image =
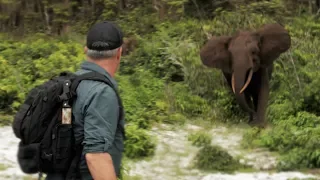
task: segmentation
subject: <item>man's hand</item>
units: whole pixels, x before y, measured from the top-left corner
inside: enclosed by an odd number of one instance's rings
[[[86,157],[87,164],[90,172],[94,180],[117,180],[111,156],[107,153],[87,153],[85,157]]]

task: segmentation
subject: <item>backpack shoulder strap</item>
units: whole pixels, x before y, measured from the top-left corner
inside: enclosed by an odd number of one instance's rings
[[[113,85],[109,79],[109,78],[97,72],[90,72],[83,74],[76,76],[76,77],[73,81],[71,86],[71,90],[75,93],[78,86],[82,80],[91,80],[103,82],[107,84],[113,88],[115,90],[114,86]]]

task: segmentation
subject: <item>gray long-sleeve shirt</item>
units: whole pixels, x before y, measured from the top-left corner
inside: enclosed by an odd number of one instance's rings
[[[89,180],[93,179],[88,168],[85,158],[85,154],[88,153],[107,152],[111,155],[116,173],[119,176],[122,156],[124,149],[124,144],[121,131],[117,128],[119,111],[117,98],[113,89],[103,82],[84,80],[79,85],[77,89],[77,99],[74,103],[72,109],[74,117],[74,130],[76,143],[82,141],[83,147],[83,151],[80,164],[80,171],[83,180]],[[117,89],[117,83],[103,68],[92,62],[85,61],[81,66],[81,69],[75,73],[80,74],[92,71],[98,72],[108,77]],[[120,122],[123,127],[124,125],[124,118]]]

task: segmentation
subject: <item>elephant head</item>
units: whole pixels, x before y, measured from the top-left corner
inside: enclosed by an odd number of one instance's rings
[[[123,51],[122,49],[122,54],[123,56],[128,55],[135,49],[138,43],[137,42],[136,38],[134,37],[130,37],[125,39],[124,40],[122,47]]]
[[[214,36],[200,49],[200,57],[203,64],[208,67],[221,69],[225,73],[232,74],[232,79],[231,81],[232,89],[240,105],[246,110],[250,112],[254,112],[247,102],[244,93],[250,82],[254,72],[258,71],[261,68],[266,68],[272,65],[273,61],[278,58],[280,54],[288,50],[291,45],[291,41],[289,33],[279,24],[267,24],[255,31],[242,31],[232,36]]]

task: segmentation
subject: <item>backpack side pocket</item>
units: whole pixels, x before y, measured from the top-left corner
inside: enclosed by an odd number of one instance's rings
[[[37,173],[39,169],[40,148],[40,143],[36,143],[32,144],[24,145],[20,142],[19,144],[18,153],[18,159],[20,167],[24,173],[30,174],[33,173]]]
[[[56,136],[54,144],[54,155],[55,153],[54,162],[54,166],[56,170],[65,170],[69,169],[71,162],[74,157],[74,143],[73,145],[74,140],[74,136],[72,126],[71,124],[59,124],[56,128]]]

